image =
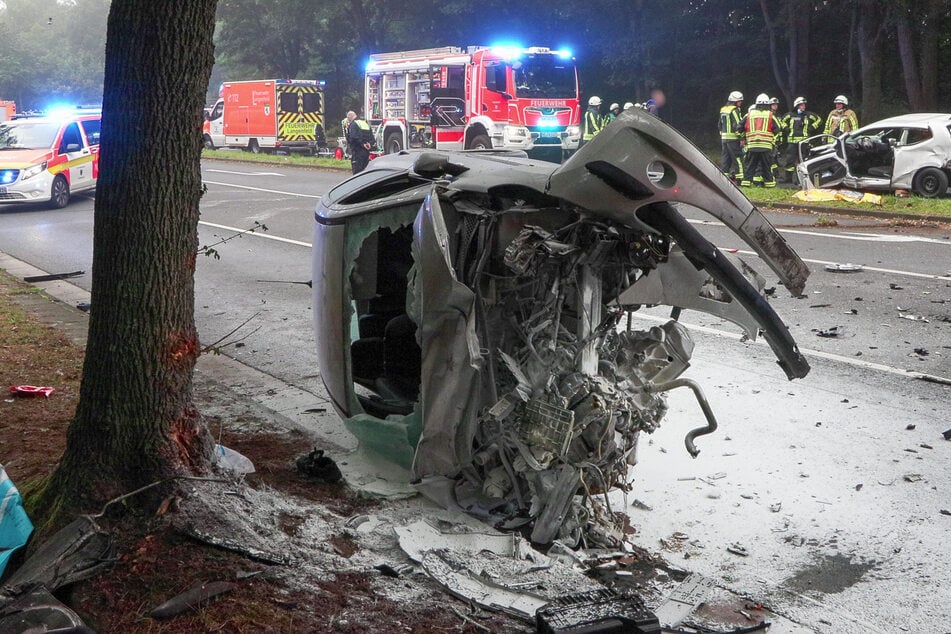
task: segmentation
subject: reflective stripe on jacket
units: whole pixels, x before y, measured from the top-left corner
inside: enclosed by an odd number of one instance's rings
[[[749,113],[747,117],[746,128],[746,134],[747,148],[752,149],[763,149],[772,150],[775,136],[780,130],[780,125],[773,114],[769,109],[762,110],[756,109]]]
[[[835,109],[831,111],[827,119],[824,132],[827,134],[837,135],[856,130],[859,126],[856,113],[852,109],[845,108],[840,111]]]
[[[729,104],[720,109],[718,129],[719,128],[720,133],[721,140],[736,140],[741,138],[743,130],[742,123],[742,117],[738,108],[734,104]]]
[[[599,133],[605,124],[605,122],[602,118],[599,113],[590,109],[586,111],[583,124],[583,141],[589,141],[593,139],[595,135]]]
[[[801,112],[797,111],[787,114],[784,118],[784,126],[786,130],[787,137],[787,141],[791,143],[799,142],[817,134],[822,130],[822,121],[821,117],[810,111],[806,110]]]

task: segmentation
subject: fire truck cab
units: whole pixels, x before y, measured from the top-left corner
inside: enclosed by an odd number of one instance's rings
[[[536,47],[470,47],[466,50],[456,47],[438,48],[371,55],[366,68],[365,111],[367,119],[377,129],[378,143],[385,154],[394,154],[405,148],[472,149],[503,149],[530,150],[541,147],[558,148],[568,153],[579,148],[581,116],[575,63],[570,51]]]

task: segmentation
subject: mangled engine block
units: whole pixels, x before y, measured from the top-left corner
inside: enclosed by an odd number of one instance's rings
[[[456,261],[457,274],[468,281],[479,298],[478,336],[486,366],[482,371],[489,404],[480,416],[473,440],[472,463],[461,470],[464,478],[501,528],[531,527],[531,541],[616,544],[623,519],[612,512],[606,493],[613,488],[628,490],[628,468],[636,462],[638,435],[656,429],[667,410],[665,390],[687,385],[698,395],[709,424],[687,436],[687,449],[695,453],[692,437],[715,429],[715,422],[695,383],[678,378],[688,367],[694,345],[686,329],[675,320],[645,329],[633,329],[630,313],[641,307],[617,305],[616,297],[667,258],[671,247],[667,237],[556,210],[518,211],[488,216],[463,214],[463,225],[481,223],[481,228],[461,232],[464,237]],[[493,247],[487,256],[476,257],[479,236]],[[456,208],[462,212],[469,206],[461,202]]]

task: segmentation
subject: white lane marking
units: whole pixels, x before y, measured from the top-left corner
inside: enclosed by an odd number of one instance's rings
[[[245,236],[253,236],[309,248],[313,247],[311,243],[290,239],[261,232],[248,232],[247,229],[242,229],[204,221],[199,221],[199,225],[240,233]]]
[[[778,232],[783,233],[821,237],[832,239],[878,242],[900,243],[919,242],[951,246],[951,240],[947,240],[917,236],[911,236],[850,232],[829,233],[794,229],[778,228]],[[688,219],[691,224],[714,226],[727,226],[719,221]]]
[[[844,363],[854,366],[883,372],[909,378],[919,378],[926,377],[934,379],[942,383],[951,383],[951,378],[942,377],[862,360],[817,350],[799,347],[800,352],[806,355]],[[695,331],[736,340],[742,340],[743,336],[739,334],[681,321],[684,326]],[[671,318],[644,314],[634,312],[633,316],[640,319],[660,323],[666,323]],[[764,338],[760,337],[752,344],[768,346]]]
[[[205,184],[215,185],[255,191],[278,194],[297,197],[320,199],[322,196],[275,190],[261,188],[213,181],[203,180]]]
[[[928,279],[943,280],[947,281],[951,279],[948,275],[927,274],[869,266],[863,265],[864,270],[896,275],[900,275]],[[835,262],[821,260],[802,258],[804,262],[809,263],[822,265],[839,264]],[[736,250],[735,253],[759,257],[757,253],[750,251],[740,250]],[[734,249],[722,249],[730,253],[734,253]]]
[[[285,177],[286,175],[280,173],[270,172],[250,172],[236,171],[213,169],[208,168],[208,169],[203,170],[207,172],[231,174],[247,176],[272,176]]]

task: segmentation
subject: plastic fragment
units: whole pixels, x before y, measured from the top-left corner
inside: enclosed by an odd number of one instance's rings
[[[10,392],[17,396],[39,396],[41,395],[48,398],[55,389],[56,388],[45,386],[18,385],[20,386],[10,386]]]
[[[199,583],[188,590],[172,598],[153,609],[149,614],[152,618],[161,619],[172,618],[187,611],[198,608],[215,597],[233,590],[238,586],[230,582],[215,581],[207,583]]]

